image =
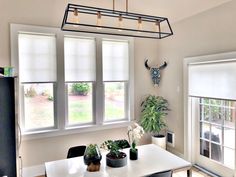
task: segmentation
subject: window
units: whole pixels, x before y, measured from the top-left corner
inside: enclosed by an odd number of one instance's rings
[[[42,128],[51,127],[55,126],[54,125],[54,110],[53,89],[53,84],[49,83],[36,83],[32,84],[24,83],[26,84],[22,84],[24,92],[24,105],[23,103],[24,110],[23,108],[24,116],[24,126],[26,130]]]
[[[232,101],[201,98],[200,101],[200,118],[199,122],[200,132],[200,154],[206,157],[221,163],[232,169],[234,168],[235,144],[235,118],[236,114],[235,110],[236,102]]]
[[[54,115],[54,97],[55,99],[54,91],[54,87],[56,80],[56,46],[55,35],[45,34],[41,34],[21,33],[18,35],[19,55],[19,76],[21,88],[23,93],[20,98],[21,100],[21,118],[22,124],[24,131],[34,130],[39,129],[46,129],[55,126]]]
[[[68,126],[73,125],[86,123],[90,123],[94,121],[93,104],[93,87],[96,80],[96,61],[95,38],[87,38],[71,36],[67,36],[64,38],[65,60],[65,78],[67,89],[67,102],[68,100],[67,108],[68,112],[67,117],[67,122]]]
[[[105,103],[105,116],[104,114],[105,121],[107,121],[119,119],[123,119],[127,118],[127,112],[126,106],[127,108],[128,102],[127,96],[129,77],[129,60],[128,45],[128,41],[105,40],[104,39],[102,43],[103,63],[103,75]]]
[[[53,136],[109,128],[127,126],[127,122],[133,119],[133,45],[132,38],[122,37],[99,36],[91,34],[62,32],[60,29],[43,27],[32,26],[11,24],[12,52],[12,65],[17,73],[19,73],[19,100],[20,122],[24,136],[31,138],[45,136]]]

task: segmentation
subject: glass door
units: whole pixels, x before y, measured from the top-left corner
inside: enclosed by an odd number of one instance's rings
[[[198,98],[195,102],[195,116],[194,121],[195,119],[194,133],[195,135],[193,144],[194,152],[193,150],[195,163],[218,174],[229,177],[233,176],[235,165],[235,122],[236,114],[235,110],[236,102],[234,101],[204,98]]]

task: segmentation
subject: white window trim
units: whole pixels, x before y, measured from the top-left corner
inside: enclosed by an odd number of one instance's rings
[[[183,75],[184,85],[183,85],[184,107],[184,158],[189,161],[193,163],[194,163],[194,156],[191,154],[196,153],[193,151],[192,144],[192,137],[194,136],[192,131],[195,124],[191,117],[195,117],[191,115],[197,114],[192,110],[192,105],[195,105],[194,100],[190,99],[189,100],[188,87],[188,65],[194,63],[198,63],[205,62],[203,63],[212,62],[227,61],[229,60],[236,59],[236,52],[229,52],[227,53],[222,53],[210,55],[192,57],[188,57],[184,58],[183,67]],[[235,160],[236,158],[236,152],[235,154]],[[236,170],[234,172],[236,175]],[[235,162],[236,164],[236,159]]]
[[[18,70],[19,66],[18,59],[18,31],[25,31],[33,33],[51,33],[56,35],[57,66],[57,82],[56,86],[57,88],[55,94],[57,99],[55,109],[55,113],[57,116],[57,120],[55,123],[55,129],[36,131],[38,132],[25,132],[23,135],[23,140],[38,139],[38,138],[51,137],[72,134],[86,132],[109,129],[129,126],[134,119],[134,45],[133,38],[124,37],[116,36],[102,35],[81,33],[63,32],[58,28],[16,24],[10,24],[11,50],[11,66],[14,67],[15,75],[18,75]],[[96,124],[90,125],[85,125],[70,127],[66,127],[66,85],[64,79],[64,35],[74,36],[91,37],[95,37],[98,44],[96,47],[97,53],[97,57],[96,64],[102,66],[102,39],[129,40],[129,53],[130,57],[129,78],[129,114],[129,120],[120,120],[112,122],[103,122],[103,113],[101,108],[98,108],[95,114],[100,119],[96,119]],[[101,70],[96,69],[96,82],[102,85],[97,85],[97,89],[102,89],[103,89],[102,72],[102,67],[97,67]],[[104,100],[103,95],[96,94],[95,102],[96,106],[104,106],[101,104],[101,100]],[[16,106],[16,114],[19,115],[21,104],[19,100]],[[18,78],[18,84],[17,92],[20,93],[19,82]],[[99,91],[101,94],[101,90]]]

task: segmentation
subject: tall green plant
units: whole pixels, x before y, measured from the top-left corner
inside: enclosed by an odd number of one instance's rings
[[[165,116],[169,113],[166,112],[169,111],[168,105],[169,107],[168,101],[162,97],[161,96],[149,95],[142,103],[141,105],[142,109],[141,113],[140,124],[144,129],[147,132],[160,134],[161,130],[162,130],[167,127],[165,120]]]

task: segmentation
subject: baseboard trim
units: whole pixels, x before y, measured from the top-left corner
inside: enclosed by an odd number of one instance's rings
[[[167,151],[171,152],[172,153],[181,158],[185,159],[184,156],[185,155],[177,151],[172,148],[171,149],[168,145],[167,147]]]
[[[199,170],[212,177],[223,177],[221,176],[216,174],[200,166],[196,164],[195,164],[192,166]]]
[[[40,165],[39,165],[27,167],[23,168],[23,171],[22,176],[25,177],[33,177],[43,175],[45,174],[45,168],[44,164]]]

